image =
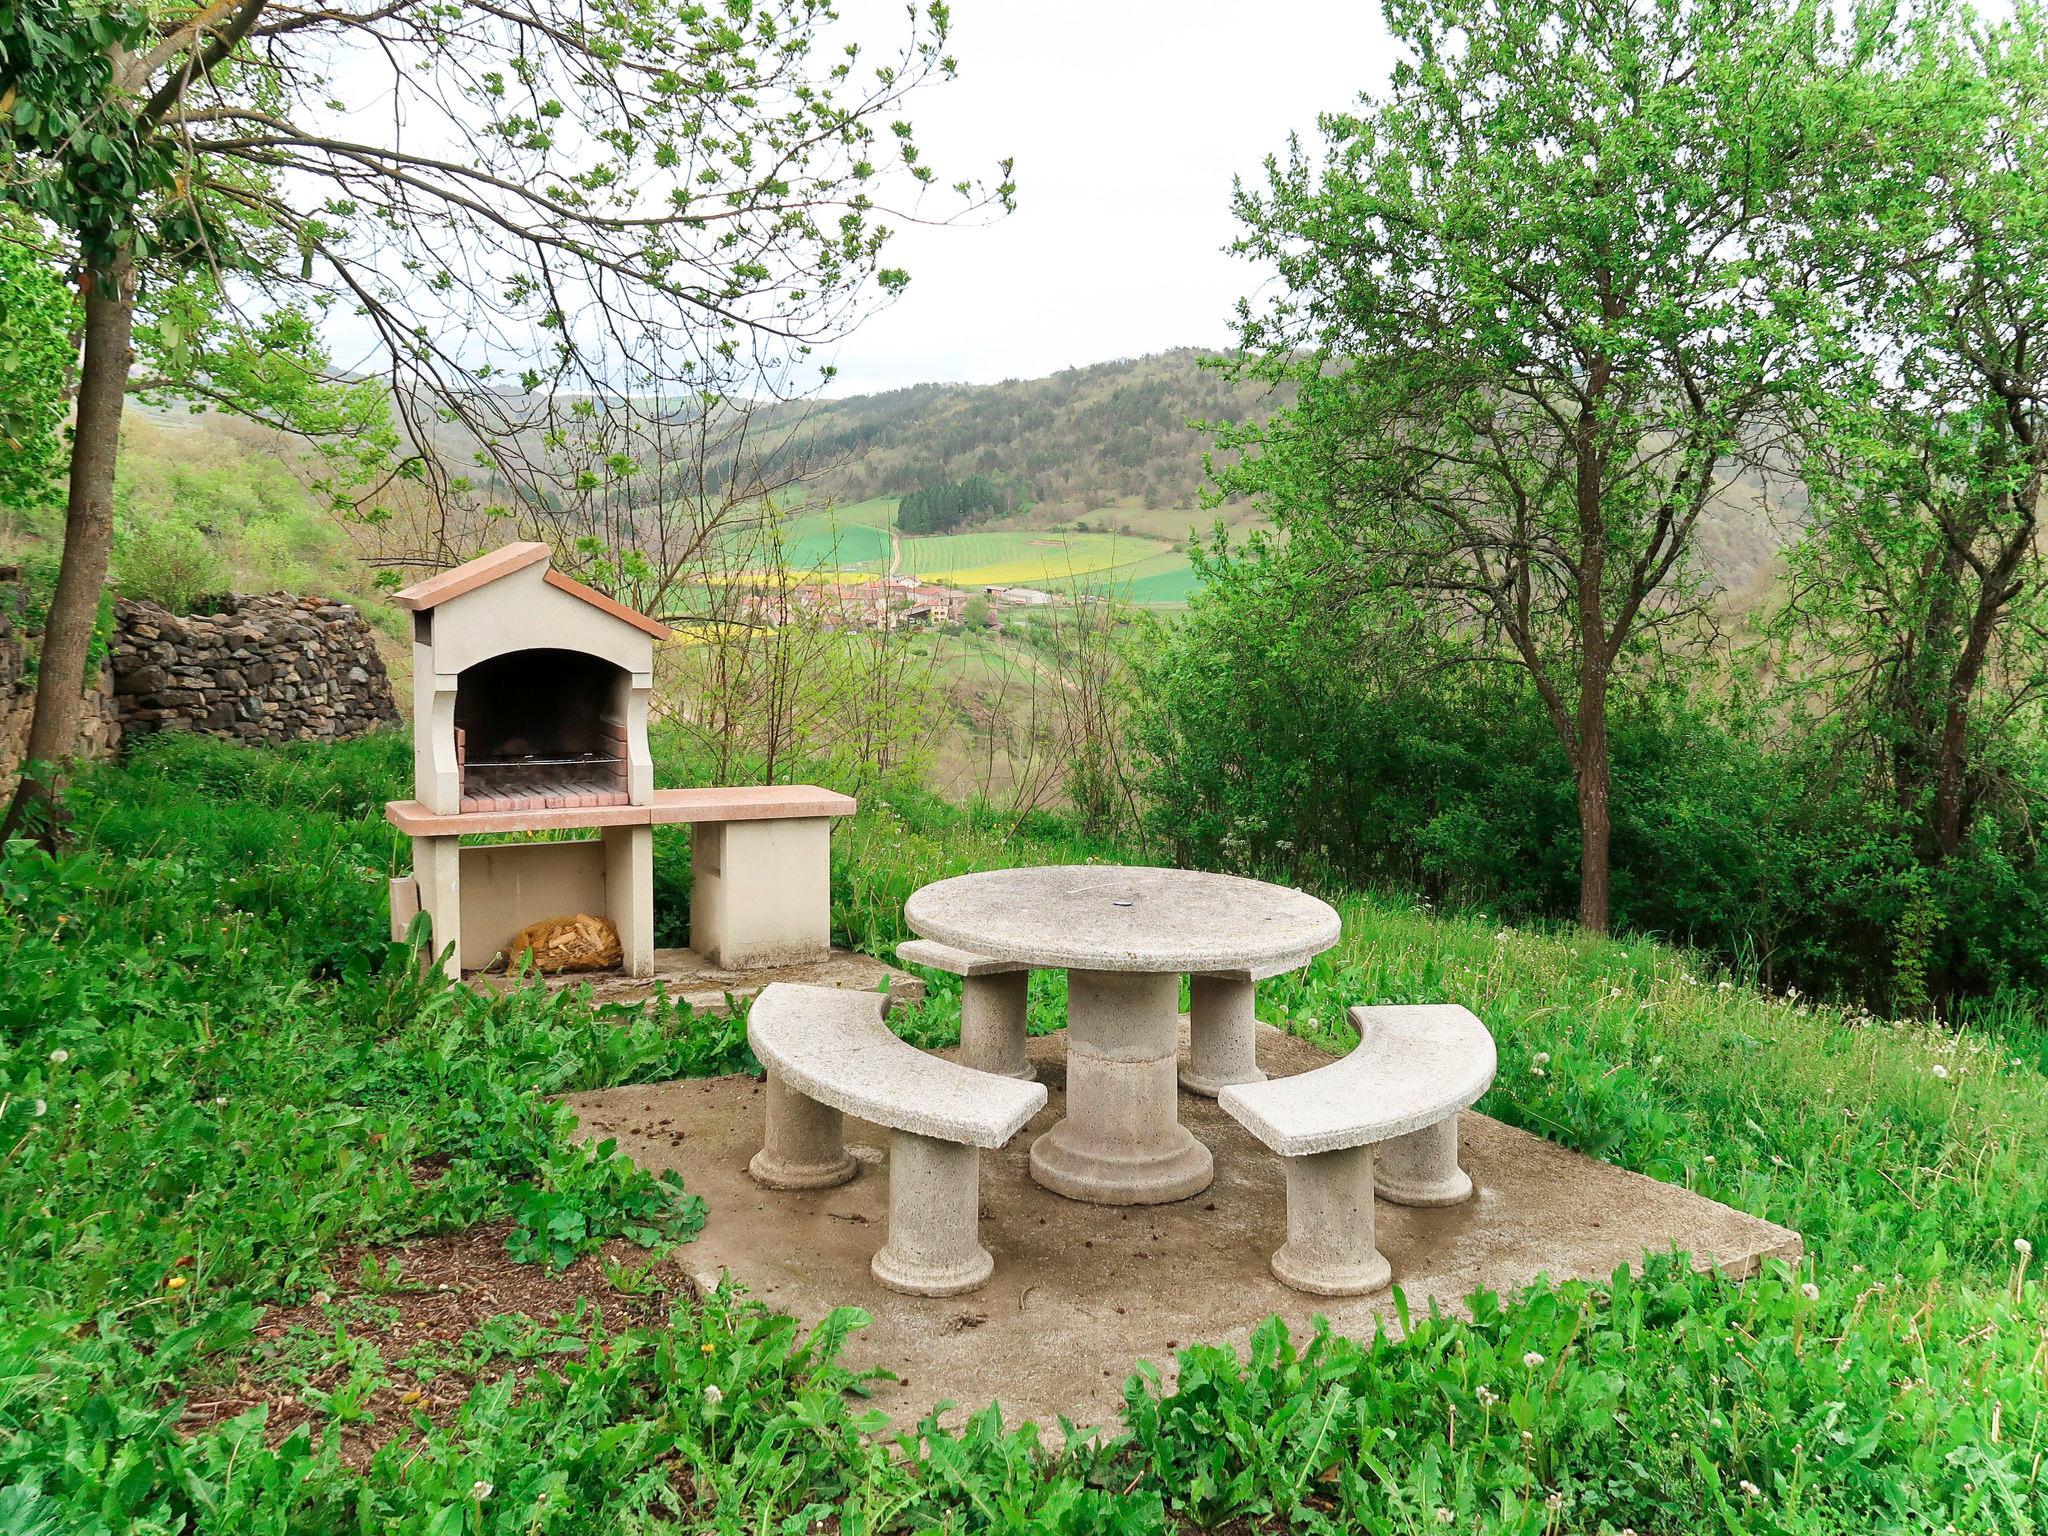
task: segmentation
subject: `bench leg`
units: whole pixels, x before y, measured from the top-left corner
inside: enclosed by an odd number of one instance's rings
[[[886,1242],[870,1262],[873,1276],[888,1289],[909,1295],[939,1297],[959,1294],[980,1288],[993,1272],[993,1257],[978,1243],[979,1187],[979,1149],[899,1130],[892,1132],[889,1175],[889,1210]]]
[[[390,915],[390,936],[393,943],[403,943],[407,937],[413,920],[421,910],[420,888],[417,875],[390,877],[388,884]]]
[[[1188,1065],[1179,1072],[1180,1086],[1189,1092],[1213,1099],[1224,1086],[1263,1081],[1265,1076],[1256,1063],[1255,985],[1248,980],[1196,975],[1190,977],[1190,1048]]]
[[[1026,1031],[1029,972],[1019,971],[965,978],[962,986],[961,1062],[978,1070],[1031,1081],[1037,1074],[1026,1054]]]
[[[652,831],[651,826],[609,826],[601,830],[604,864],[607,913],[619,934],[622,954],[621,971],[626,976],[641,978],[653,976],[654,921]]]
[[[1432,1207],[1459,1204],[1474,1193],[1471,1180],[1458,1164],[1458,1119],[1454,1114],[1439,1123],[1385,1142],[1380,1149],[1375,1181],[1377,1195],[1391,1202],[1405,1206]]]
[[[841,1112],[808,1098],[784,1085],[772,1069],[768,1070],[764,1091],[766,1104],[764,1144],[749,1163],[748,1172],[758,1182],[772,1189],[793,1190],[824,1188],[846,1183],[857,1173],[857,1165],[844,1148]]]
[[[1274,1276],[1293,1289],[1319,1295],[1354,1295],[1370,1293],[1387,1286],[1392,1275],[1388,1261],[1377,1249],[1373,1199],[1373,1147],[1365,1146],[1286,1159],[1288,1240],[1270,1260]]]

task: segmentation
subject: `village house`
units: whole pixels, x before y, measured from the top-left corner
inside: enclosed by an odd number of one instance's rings
[[[994,600],[1017,606],[1035,607],[1048,606],[1058,601],[1053,594],[1042,590],[1019,586],[1003,587],[990,586],[983,589],[985,595]]]
[[[738,611],[748,621],[777,629],[799,618],[809,618],[829,628],[854,628],[879,631],[937,623],[962,623],[970,593],[903,575],[866,581],[799,585],[783,590],[748,593],[739,600]]]

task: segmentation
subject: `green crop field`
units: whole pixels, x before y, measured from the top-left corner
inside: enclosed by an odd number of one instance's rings
[[[1184,606],[1197,583],[1184,553],[1163,537],[1054,528],[1014,527],[899,539],[898,573],[959,587],[1023,585],[1061,589],[1076,585],[1115,592],[1132,602],[1153,606]],[[879,497],[840,507],[791,513],[782,527],[787,561],[797,571],[881,574],[891,570],[891,535],[898,498]]]
[[[788,562],[797,570],[828,569],[865,571],[878,574],[887,571],[890,555],[889,531],[896,505],[894,498],[878,498],[850,506],[803,513],[785,524]]]
[[[1081,534],[1034,530],[975,532],[903,540],[903,566],[909,573],[964,586],[1060,582],[1134,564],[1161,551],[1157,543],[1105,534]]]
[[[1125,600],[1144,607],[1185,606],[1201,581],[1184,553],[1177,549],[1147,559],[1134,566],[1121,568],[1110,573],[1112,592]]]

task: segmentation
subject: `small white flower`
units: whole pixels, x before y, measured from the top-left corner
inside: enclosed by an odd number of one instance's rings
[[[1755,1498],[1761,1495],[1761,1489],[1751,1481],[1745,1478],[1739,1481],[1739,1488],[1745,1498]]]
[[[59,1048],[51,1052],[49,1058],[51,1063],[60,1065],[68,1061],[69,1057],[68,1049]]]
[[[470,1496],[473,1501],[480,1502],[488,1498],[494,1491],[494,1485],[488,1481],[480,1479],[474,1482],[470,1490]]]
[[[1534,1062],[1538,1067],[1547,1066],[1552,1058],[1549,1052],[1537,1052],[1533,1059]]]
[[[47,1105],[44,1099],[39,1098],[34,1101],[33,1112],[36,1118],[43,1117],[47,1111]]]
[[[1484,1385],[1477,1387],[1476,1398],[1482,1407],[1489,1407],[1499,1401],[1498,1395]]]
[[[1546,1072],[1544,1068],[1540,1066],[1532,1066],[1529,1070],[1531,1076],[1538,1078],[1546,1077]]]
[[[1609,994],[1610,998],[1620,998],[1623,994],[1623,989],[1617,986],[1612,987]]]
[[[1706,1165],[1714,1165],[1717,1161],[1716,1155],[1712,1154],[1706,1154],[1703,1160]]]
[[[1545,1358],[1541,1353],[1532,1350],[1524,1354],[1522,1362],[1525,1367],[1533,1370],[1545,1364]]]
[[[1455,1517],[1452,1511],[1445,1507],[1438,1507],[1435,1513],[1438,1524],[1447,1526],[1453,1523]]]
[[[1511,936],[1510,930],[1502,929],[1495,936],[1495,942],[1506,942],[1510,940]]]
[[[703,1396],[709,1405],[716,1407],[723,1401],[724,1395],[721,1389],[717,1385],[713,1384],[704,1388]]]
[[[1937,1063],[1932,1068],[1932,1075],[1938,1080],[1946,1080],[1949,1075],[1948,1069],[1945,1064]]]
[[[2016,1237],[2013,1241],[2013,1248],[2023,1257],[2031,1256],[2033,1247],[2029,1239],[2025,1237]]]
[[[1556,1512],[1562,1509],[1564,1501],[1560,1493],[1552,1492],[1545,1501],[1549,1510]]]
[[[1810,1281],[1801,1286],[1801,1294],[1809,1301],[1817,1301],[1821,1295],[1818,1286]]]
[[[214,1098],[213,1103],[215,1107],[223,1107],[227,1105],[229,1101],[226,1096],[222,1095]]]
[[[1717,990],[1722,991],[1728,991],[1733,989],[1733,983],[1725,979],[1717,982]]]

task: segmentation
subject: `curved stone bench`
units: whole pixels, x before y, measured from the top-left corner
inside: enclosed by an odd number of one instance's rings
[[[1397,1204],[1444,1206],[1470,1197],[1472,1184],[1457,1162],[1457,1115],[1487,1091],[1496,1071],[1496,1044],[1482,1023],[1463,1006],[1352,1007],[1349,1015],[1361,1034],[1359,1046],[1341,1060],[1290,1078],[1224,1087],[1218,1105],[1286,1160],[1288,1240],[1271,1258],[1274,1276],[1294,1289],[1325,1295],[1364,1294],[1389,1284],[1391,1267],[1376,1247],[1374,1192]]]
[[[748,1042],[767,1070],[764,1145],[748,1165],[751,1176],[772,1189],[807,1189],[833,1186],[854,1178],[858,1166],[844,1149],[842,1115],[851,1114],[892,1131],[886,1242],[870,1263],[875,1278],[890,1289],[912,1295],[945,1296],[977,1289],[993,1272],[992,1256],[978,1244],[979,1151],[1004,1145],[1047,1102],[1045,1087],[975,1070],[919,1051],[894,1035],[884,1023],[885,998],[877,994],[776,982],[763,989],[749,1010]]]
[[[1025,1052],[1029,964],[994,959],[931,940],[913,939],[898,945],[895,953],[900,962],[962,977],[960,1061],[976,1070],[1029,1080],[1037,1075]]]

